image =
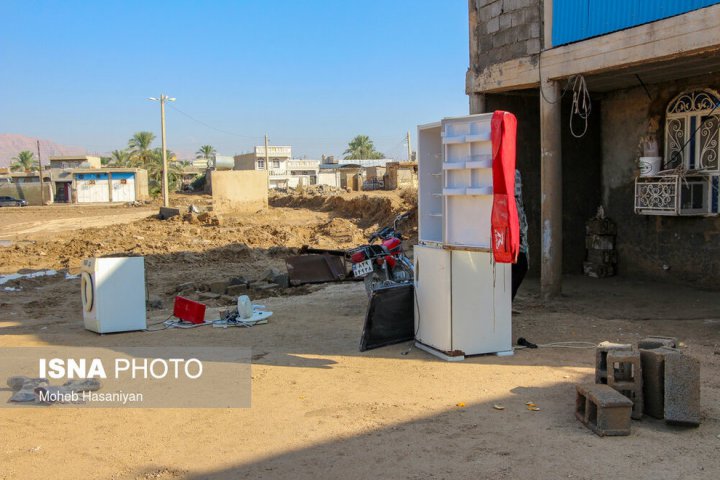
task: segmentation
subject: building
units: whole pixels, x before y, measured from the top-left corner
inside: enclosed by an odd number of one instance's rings
[[[86,168],[101,168],[102,166],[100,157],[83,155],[71,155],[69,156],[50,156],[49,159],[50,168],[54,170],[61,169]]]
[[[132,168],[79,168],[58,172],[52,170],[52,180],[54,184],[54,195],[56,203],[105,203],[143,201],[149,198],[147,170]]]
[[[676,0],[666,2],[559,0],[469,0],[470,60],[465,83],[472,114],[506,109],[518,117],[518,167],[523,175],[523,195],[529,222],[531,273],[540,274],[543,296],[547,298],[560,294],[562,273],[580,273],[585,254],[584,224],[602,204],[607,215],[618,223],[617,242],[620,274],[665,279],[711,288],[720,286],[720,223],[718,201],[720,98],[720,2],[708,0]],[[662,175],[639,177],[638,161],[640,157],[660,157]]]
[[[268,159],[270,163],[270,168],[268,169],[265,164],[266,160],[265,150],[265,146],[255,146],[253,152],[243,154],[234,156],[235,170],[269,170],[272,176],[272,170],[279,170],[286,171],[285,163],[292,158],[292,148],[289,146],[268,146]]]
[[[387,172],[385,175],[384,181],[385,189],[390,190],[412,188],[418,188],[418,166],[417,162],[393,162],[387,164]]]

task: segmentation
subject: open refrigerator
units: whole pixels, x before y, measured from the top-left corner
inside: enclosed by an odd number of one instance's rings
[[[491,242],[491,217],[493,205],[493,167],[490,113],[451,118],[418,127],[418,200],[419,244],[414,247],[415,276],[415,320],[416,342],[418,347],[447,360],[462,360],[466,355],[487,354],[512,355],[511,308],[511,264],[495,262]]]

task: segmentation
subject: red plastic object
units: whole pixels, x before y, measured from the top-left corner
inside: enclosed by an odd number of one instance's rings
[[[401,240],[395,237],[393,237],[389,239],[384,241],[383,244],[388,250],[391,253],[396,253],[396,252],[401,246]]]
[[[199,324],[204,323],[206,305],[180,296],[176,296],[174,304],[173,315],[181,320],[195,324]]]
[[[355,264],[364,261],[366,258],[365,253],[361,251],[357,251],[351,255],[351,262]]]
[[[517,123],[516,117],[512,113],[501,111],[495,111],[491,121],[492,158],[493,180],[493,205],[491,217],[491,235],[492,247],[495,261],[499,263],[516,263],[519,252],[519,222],[515,196],[516,137]]]

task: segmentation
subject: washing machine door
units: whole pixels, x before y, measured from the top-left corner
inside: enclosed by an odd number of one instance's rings
[[[91,274],[87,272],[81,272],[81,295],[83,308],[86,313],[92,311],[94,304],[94,289],[93,280]]]

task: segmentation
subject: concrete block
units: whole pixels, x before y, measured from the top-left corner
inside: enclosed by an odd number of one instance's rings
[[[512,26],[512,15],[509,13],[503,13],[498,17],[499,19],[499,28],[502,30],[509,28]]]
[[[640,352],[635,351],[609,350],[606,358],[607,366],[607,385],[624,395],[633,402],[632,415],[632,419],[641,419],[644,411],[643,390],[643,381]]]
[[[226,288],[225,293],[227,295],[236,297],[238,296],[247,294],[248,288],[247,284],[239,284],[235,285],[230,285]]]
[[[644,349],[640,349],[643,383],[644,413],[654,418],[661,419],[664,417],[664,397],[665,393],[664,384],[664,371],[665,357],[668,353],[668,348],[660,347],[662,348]],[[669,353],[671,354],[676,351],[672,350]]]
[[[180,215],[180,211],[178,208],[164,207],[160,207],[159,214],[159,219],[164,220]]]
[[[596,358],[595,383],[602,384],[607,384],[607,355],[610,350],[623,350],[625,351],[632,350],[632,345],[628,344],[620,344],[606,341],[600,343],[596,348]]]
[[[576,407],[575,412],[576,418],[599,436],[611,436],[630,435],[631,419],[632,401],[607,385],[595,384],[576,385]]]
[[[675,353],[668,353],[665,357],[664,382],[665,391],[664,400],[664,415],[666,423],[691,426],[699,426],[700,422],[700,361],[694,358],[676,351]]]
[[[500,29],[499,18],[497,17],[493,18],[490,18],[485,24],[487,33],[490,34],[497,32]]]
[[[638,341],[638,348],[647,350],[652,349],[661,348],[659,347],[675,348],[677,347],[678,339],[674,337],[654,336],[650,336]]]

